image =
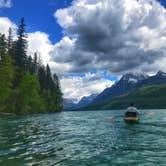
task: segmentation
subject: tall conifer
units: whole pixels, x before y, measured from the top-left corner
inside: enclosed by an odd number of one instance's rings
[[[26,54],[27,50],[26,52],[27,48],[27,42],[25,32],[25,23],[24,18],[21,18],[20,24],[18,28],[18,38],[15,44],[15,57],[16,65],[23,70],[25,70],[26,66],[27,57]]]

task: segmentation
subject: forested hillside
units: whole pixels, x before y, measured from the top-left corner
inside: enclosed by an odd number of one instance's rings
[[[27,48],[28,44],[26,39],[25,26],[24,18],[22,18],[18,27],[17,39],[14,40],[12,36],[12,31],[13,30],[9,29],[9,33],[7,38],[4,34],[0,34],[0,112],[7,112],[19,114],[31,113],[46,112],[52,112],[61,111],[62,107],[62,95],[58,78],[55,73],[53,78],[49,65],[45,66],[41,63],[41,59],[35,52],[34,55],[28,56],[27,53]]]

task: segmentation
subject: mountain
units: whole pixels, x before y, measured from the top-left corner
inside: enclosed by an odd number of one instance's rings
[[[153,76],[149,77],[148,78],[143,80],[139,83],[138,82],[137,87],[140,87],[150,85],[156,85],[164,83],[166,83],[166,73],[165,73],[161,71],[157,72],[157,74]]]
[[[108,88],[107,88],[94,99],[91,103],[91,105],[99,104],[105,101],[110,100],[110,99],[115,97],[118,96],[122,95],[129,92],[134,89],[138,87],[137,86],[139,83],[140,85],[142,81],[148,79],[149,77],[149,76],[143,73],[128,73],[124,75],[123,75],[119,81],[115,83],[112,87]]]
[[[111,100],[100,105],[89,107],[89,109],[106,109],[124,109],[128,107],[130,103],[134,101],[137,108],[142,109],[165,109],[166,107],[166,82],[165,84],[155,85],[154,85],[143,87],[131,92],[131,93],[118,97],[115,98]]]
[[[127,94],[142,87],[148,86],[151,85],[159,85],[165,83],[166,83],[166,73],[159,71],[156,75],[150,76],[147,75],[143,73],[128,73],[122,76],[120,80],[113,85],[112,87],[108,88],[107,88],[101,93],[89,104],[88,108],[93,107],[94,107],[97,105],[102,105],[102,103],[105,103],[110,101],[114,98],[122,95]]]
[[[76,108],[80,108],[84,107],[88,105],[95,99],[98,94],[93,94],[89,96],[86,96],[82,97],[78,104],[77,103]]]

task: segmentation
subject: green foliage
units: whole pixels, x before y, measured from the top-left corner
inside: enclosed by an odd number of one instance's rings
[[[24,75],[19,86],[19,100],[20,102],[19,111],[24,112],[31,112],[33,113],[38,112],[42,112],[46,111],[45,103],[43,98],[39,95],[40,85],[37,76],[33,74],[28,73],[24,73],[26,74]]]
[[[7,53],[7,43],[5,37],[5,35],[0,34],[0,57],[1,61],[6,55]]]
[[[8,56],[7,56],[3,58],[0,63],[0,111],[2,111],[7,108],[9,99],[12,93],[12,82],[14,78],[14,67],[12,61],[12,59]]]
[[[58,77],[54,79],[51,73],[49,65],[45,67],[41,62],[40,57],[35,53],[33,59],[31,56],[27,56],[26,50],[27,48],[27,44],[25,32],[25,25],[24,20],[22,17],[18,30],[18,37],[14,42],[12,36],[12,31],[13,30],[9,29],[9,35],[6,40],[5,35],[0,34],[0,111],[7,112],[13,112],[19,114],[31,113],[44,112],[54,112],[62,110],[62,95],[59,82]]]
[[[58,111],[62,110],[62,94],[60,88],[59,81],[57,76],[55,77],[54,78],[52,77],[49,65],[47,65],[46,68],[43,66],[42,65],[39,69],[38,76],[39,74],[39,80],[41,87],[40,91],[44,97],[45,101],[47,105],[47,109],[51,112]],[[55,74],[53,75],[55,76]],[[52,100],[53,99],[55,100]]]
[[[26,54],[27,44],[25,32],[25,25],[24,18],[22,18],[20,22],[20,24],[18,28],[18,38],[15,42],[14,44],[14,48],[15,62],[17,66],[18,67],[23,70],[25,70],[26,66],[27,55]]]

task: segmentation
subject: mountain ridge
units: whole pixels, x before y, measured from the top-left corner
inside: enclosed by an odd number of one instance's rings
[[[151,85],[143,87],[140,88],[127,94],[117,97],[116,97],[109,101],[100,105],[92,106],[87,109],[91,110],[104,109],[104,110],[117,109],[125,109],[129,106],[130,102],[134,102],[136,107],[139,109],[165,109],[166,107],[166,83],[158,85]]]
[[[145,86],[156,85],[157,85],[161,84],[166,83],[166,73],[162,71],[158,71],[155,75],[150,76],[144,73],[127,73],[121,77],[119,81],[118,81],[110,87],[105,89],[104,90],[104,91],[99,94],[89,105],[90,106],[99,105],[105,102],[109,101],[114,98],[131,92]]]

